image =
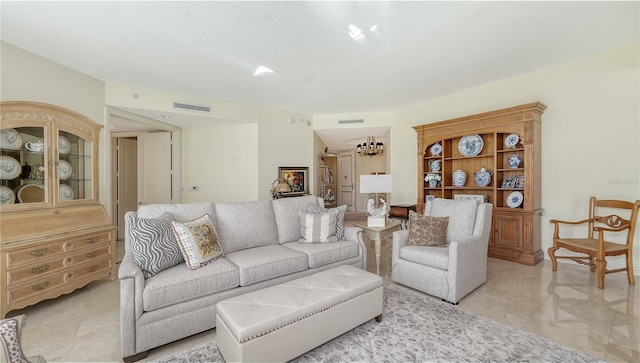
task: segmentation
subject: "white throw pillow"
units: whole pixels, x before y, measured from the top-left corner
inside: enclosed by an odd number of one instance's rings
[[[335,210],[337,211],[336,220],[336,238],[342,241],[346,240],[344,232],[344,219],[347,205],[343,205],[335,208],[327,209],[323,207],[311,204],[310,204],[308,208],[309,213],[317,214],[321,214],[326,212]]]
[[[217,231],[208,214],[206,214],[195,220],[181,223],[177,222],[172,222],[173,231],[176,237],[185,260],[189,269],[195,270],[224,255],[218,239]]]
[[[338,241],[336,234],[336,219],[337,211],[333,210],[320,214],[307,213],[303,212],[299,212],[302,239],[301,237],[298,242],[303,243],[310,243],[333,242]]]

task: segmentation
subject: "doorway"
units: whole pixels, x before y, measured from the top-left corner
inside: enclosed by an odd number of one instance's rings
[[[127,211],[135,211],[141,204],[164,203],[180,203],[181,199],[180,128],[115,109],[109,109],[110,135],[110,147],[111,212],[113,224],[117,227],[118,253],[119,258],[123,254],[122,241],[125,235],[125,227],[124,217]]]

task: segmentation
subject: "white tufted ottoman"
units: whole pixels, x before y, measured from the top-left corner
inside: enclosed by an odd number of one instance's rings
[[[246,361],[261,362],[288,361],[348,331],[373,318],[380,322],[383,311],[383,279],[379,276],[349,265],[344,265],[285,283],[235,297],[219,302],[216,307],[216,339],[219,350],[227,362]]]

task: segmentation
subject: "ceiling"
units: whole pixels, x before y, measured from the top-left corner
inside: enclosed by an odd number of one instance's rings
[[[84,1],[62,2],[0,1],[0,38],[6,42],[106,82],[116,82],[133,86],[267,107],[308,114],[372,112],[399,109],[458,91],[639,41],[640,3],[636,1],[618,2],[430,2],[332,2],[318,1],[272,2],[232,2]],[[350,23],[361,30],[360,39],[353,39],[349,34]],[[262,65],[274,72],[254,77],[254,71]],[[142,116],[150,110],[137,110]],[[180,126],[180,121],[167,121]]]

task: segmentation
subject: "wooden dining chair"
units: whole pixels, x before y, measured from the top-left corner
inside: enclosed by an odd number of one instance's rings
[[[590,197],[589,218],[578,221],[564,221],[553,219],[549,222],[555,225],[553,240],[553,247],[548,248],[548,252],[553,264],[552,270],[557,272],[557,259],[569,259],[581,264],[589,266],[591,271],[597,273],[598,285],[600,289],[604,289],[604,274],[626,271],[629,284],[635,285],[632,256],[633,242],[637,218],[640,207],[640,200],[633,202],[617,200],[598,200],[594,197]],[[586,238],[560,237],[560,227],[562,225],[579,225],[586,224],[588,228]],[[606,256],[626,255],[626,268],[607,270]],[[587,256],[555,256],[556,251],[561,248],[574,252],[584,254]],[[617,243],[609,240],[613,233],[626,233],[626,243]],[[625,215],[630,214],[629,220],[617,214],[607,214],[609,213],[621,213]]]

